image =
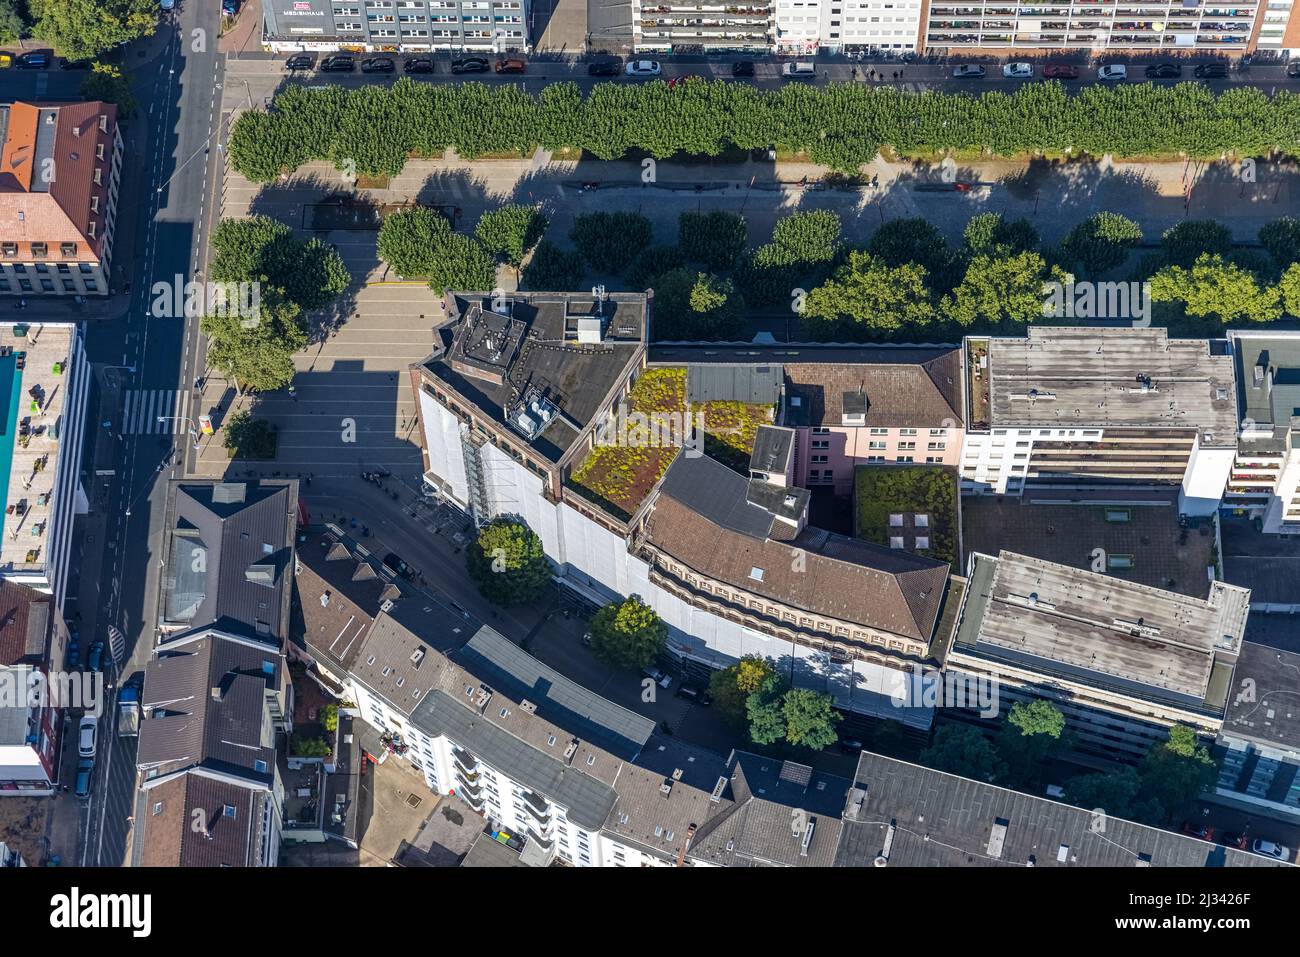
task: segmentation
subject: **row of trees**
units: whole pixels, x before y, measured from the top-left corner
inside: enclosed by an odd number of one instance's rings
[[[730,723],[747,728],[750,739],[757,744],[770,745],[784,742],[818,751],[838,741],[835,726],[843,717],[834,709],[830,695],[808,689],[792,688],[768,659],[756,655],[745,657],[730,667],[716,671],[710,677],[710,694],[717,709]]]
[[[207,363],[231,378],[241,390],[272,391],[290,383],[294,373],[292,356],[308,344],[309,334],[305,314],[334,302],[352,279],[336,250],[316,239],[298,240],[289,226],[261,215],[248,218],[222,220],[212,232],[209,280],[218,283],[255,283],[258,289],[256,314],[250,316],[234,308],[202,316],[201,329],[209,337]]]
[[[518,270],[521,263],[541,238],[549,224],[546,217],[532,206],[508,204],[487,212],[480,218],[473,237],[456,233],[445,216],[435,210],[417,207],[390,215],[384,221],[378,233],[377,246],[379,257],[403,277],[426,279],[434,290],[490,290],[496,288],[497,263],[506,263]],[[550,287],[568,289],[574,286]]]
[[[28,36],[49,43],[62,55],[71,60],[83,60],[95,57],[119,45],[153,34],[158,20],[157,0],[25,0],[0,0],[0,44],[10,44]]]
[[[1072,96],[1057,82],[1027,84],[1011,92],[918,92],[845,83],[819,87],[791,83],[775,90],[700,79],[684,83],[598,84],[584,97],[573,83],[548,83],[535,97],[514,86],[415,83],[404,78],[390,87],[289,87],[277,95],[270,110],[243,113],[232,130],[229,154],[236,169],[253,181],[266,182],[311,160],[329,160],[367,175],[397,175],[411,156],[435,157],[450,147],[466,158],[527,152],[540,145],[550,149],[582,149],[599,158],[614,159],[642,152],[662,159],[679,154],[717,156],[728,148],[753,149],[773,145],[803,154],[835,170],[854,172],[886,146],[902,156],[928,156],[948,152],[985,152],[995,155],[1047,154],[1216,157],[1224,152],[1256,157],[1277,149],[1291,151],[1300,143],[1300,95],[1241,87],[1216,95],[1202,84],[1090,86]]]

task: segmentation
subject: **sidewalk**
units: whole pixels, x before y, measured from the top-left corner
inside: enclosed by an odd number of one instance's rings
[[[234,26],[219,37],[217,46],[218,52],[238,57],[246,53],[262,53],[260,44],[262,20],[261,0],[246,0],[241,7]]]
[[[54,295],[10,294],[0,295],[0,313],[8,320],[34,323],[80,321],[107,321],[122,317],[128,310],[130,303],[130,294],[119,292],[107,297],[87,298],[78,305],[71,296]]]

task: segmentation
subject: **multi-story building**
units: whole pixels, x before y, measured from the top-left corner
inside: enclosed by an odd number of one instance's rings
[[[1300,534],[1300,332],[1289,331],[1267,332],[1231,329],[1228,334],[1236,369],[1236,397],[1240,431],[1236,454],[1223,500],[1224,509],[1240,510],[1261,520],[1263,532],[1278,534]]]
[[[843,832],[834,864],[843,867],[1271,867],[1288,865],[1262,856],[1105,814],[863,751],[843,813]]]
[[[1199,53],[1237,56],[1254,51],[1257,26],[1263,42],[1265,26],[1270,49],[1285,47],[1291,4],[1286,0],[1276,8],[1263,0],[1226,4],[1212,0],[1131,0],[1006,0],[1002,2],[977,3],[964,0],[931,0],[921,33],[926,51],[955,55],[976,50],[1006,55],[1018,51],[1034,53],[1062,50],[1104,51],[1121,54],[1147,53]]]
[[[0,796],[48,796],[55,792],[59,779],[59,758],[64,709],[74,703],[59,698],[70,689],[54,680],[63,663],[63,642],[59,640],[50,596],[10,581],[0,581]]]
[[[1222,582],[1212,582],[1207,598],[1201,599],[1004,551],[996,557],[975,553],[969,557],[967,586],[956,635],[946,665],[948,671],[996,682],[1002,715],[1016,702],[1041,698],[1053,702],[1064,714],[1077,739],[1077,751],[1098,760],[1135,763],[1178,722],[1211,737],[1221,728],[1249,609],[1249,590]]]
[[[1169,339],[1164,328],[1094,328],[1032,327],[1024,338],[972,338],[967,340],[967,428],[960,465],[963,493],[1029,495],[1041,500],[1086,497],[1119,501],[1152,485],[1178,486],[1181,514],[1212,515],[1218,508],[1237,449],[1233,359],[1213,341]]]
[[[789,441],[779,469],[750,457],[761,426],[772,426],[781,405],[740,399],[771,394],[771,370],[740,376],[732,391],[693,384],[691,367],[645,366],[645,317],[653,303],[642,295],[620,294],[602,299],[562,294],[529,294],[493,303],[487,295],[448,294],[448,317],[437,352],[411,368],[424,435],[428,486],[482,523],[499,515],[519,515],[538,534],[562,584],[593,606],[638,593],[668,625],[672,653],[704,673],[752,653],[775,659],[796,684],[827,690],[848,710],[928,727],[931,713],[923,708],[899,708],[900,674],[932,656],[947,592],[947,568],[942,562],[868,544],[807,526],[808,493],[791,480],[792,429],[777,428]],[[709,421],[731,468],[695,447],[683,452],[681,430],[650,430],[660,438],[639,439],[628,415],[691,416],[705,417],[704,447],[713,449]],[[745,422],[754,429],[743,451],[726,443],[746,436]]]
[[[73,521],[89,507],[80,476],[85,421],[91,374],[79,325],[71,323],[4,323],[0,331],[7,342],[0,347],[0,393],[6,400],[0,413],[0,458],[6,459],[4,534],[0,541],[0,575],[52,595],[60,617],[68,583]]]
[[[774,23],[775,3],[769,0],[714,0],[710,3],[699,0],[631,0],[633,43],[636,51],[686,51],[694,47],[709,52],[734,51],[762,53],[771,51],[774,43]]]
[[[1294,822],[1300,818],[1300,709],[1295,705],[1300,693],[1300,655],[1246,640],[1239,655],[1226,713],[1216,746],[1220,772],[1215,793],[1224,801],[1252,812]]]
[[[262,5],[262,46],[276,52],[314,51],[417,52],[436,50],[495,52],[529,52],[529,0],[267,0]]]
[[[962,353],[960,347],[848,347],[793,345],[725,347],[711,344],[650,346],[649,363],[655,367],[686,367],[689,402],[734,401],[773,406],[775,423],[796,430],[793,482],[804,487],[833,486],[836,494],[851,494],[858,465],[914,463],[958,465],[964,436]]]
[[[94,101],[84,103],[40,105],[22,102],[0,105],[0,296],[100,296],[109,294],[109,278],[123,148],[115,105]]]
[[[775,0],[776,53],[809,54],[820,52],[906,52],[918,49],[923,0]]]

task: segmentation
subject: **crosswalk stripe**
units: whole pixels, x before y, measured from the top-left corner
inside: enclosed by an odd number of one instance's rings
[[[189,427],[188,417],[191,396],[185,390],[161,389],[141,389],[126,391],[121,421],[121,433],[126,434],[142,435],[153,434],[185,434]]]

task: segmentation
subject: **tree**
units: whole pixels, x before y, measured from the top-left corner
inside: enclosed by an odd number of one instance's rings
[[[59,53],[71,60],[87,60],[124,43],[153,34],[157,24],[157,7],[153,0],[27,0],[33,23],[33,34],[55,46]]]
[[[432,209],[418,207],[392,214],[385,219],[379,231],[377,242],[378,254],[398,275],[409,278],[426,278],[431,288],[438,292],[445,290],[488,291],[496,288],[496,271],[492,256],[474,239],[455,233],[443,215]]]
[[[1061,243],[1061,250],[1066,257],[1079,263],[1087,275],[1095,276],[1124,263],[1130,249],[1138,244],[1142,238],[1141,229],[1135,222],[1119,214],[1105,211],[1094,214],[1072,228]]]
[[[932,744],[920,756],[921,763],[932,768],[987,783],[999,780],[1004,772],[1004,767],[996,751],[982,733],[968,725],[947,724],[936,730]]]
[[[1141,780],[1136,770],[1129,766],[1115,771],[1090,773],[1070,778],[1064,785],[1065,798],[1072,804],[1091,810],[1099,810],[1112,817],[1131,819],[1136,802],[1136,797],[1141,785]]]
[[[13,0],[0,0],[0,44],[14,44],[26,33],[26,25],[19,13]]]
[[[234,310],[225,310],[201,318],[200,328],[209,339],[207,358],[208,364],[231,378],[239,391],[273,391],[287,385],[294,376],[293,355],[307,345],[308,338],[299,307],[284,296],[283,291],[270,286],[263,286],[256,316],[245,316]]]
[[[870,750],[879,753],[889,755],[898,755],[902,750],[906,741],[906,730],[902,723],[893,719],[887,719],[878,723],[872,731],[870,737]]]
[[[1183,807],[1213,786],[1218,776],[1218,765],[1206,747],[1202,746],[1194,729],[1184,725],[1175,725],[1170,728],[1167,741],[1155,746],[1149,751],[1138,769],[1142,782],[1140,796],[1158,804],[1163,810],[1165,819],[1181,811]]]
[[[265,460],[274,458],[277,444],[275,429],[266,420],[253,418],[248,410],[241,410],[234,413],[222,424],[223,446],[232,458]]]
[[[610,603],[602,608],[593,616],[590,627],[592,652],[598,659],[611,667],[626,670],[636,670],[649,666],[666,649],[667,627],[653,610],[634,594],[621,602]]]
[[[1065,747],[1065,718],[1062,712],[1047,700],[1037,699],[1027,704],[1022,702],[1015,703],[997,738],[997,750],[1006,765],[1006,782],[1009,786],[1027,790],[1037,783],[1043,763]]]
[[[655,287],[661,276],[670,271],[684,266],[686,262],[685,258],[679,246],[663,246],[657,245],[648,247],[639,254],[629,266],[626,273],[628,288],[636,290],[643,290]]]
[[[339,706],[336,704],[328,704],[323,707],[320,712],[320,720],[322,728],[327,732],[333,733],[337,730]]]
[[[761,689],[766,681],[775,675],[775,669],[767,659],[757,655],[745,656],[729,667],[715,671],[710,675],[709,690],[714,708],[732,723],[739,724],[744,722],[746,715],[746,703],[751,694]]]
[[[1300,263],[1292,263],[1285,271],[1279,280],[1278,289],[1283,301],[1286,313],[1291,316],[1300,316]]]
[[[545,556],[541,540],[522,520],[499,517],[481,527],[478,538],[467,548],[467,566],[469,575],[484,597],[495,604],[506,607],[530,603],[541,597],[550,585],[552,576],[551,568]]]
[[[1274,286],[1261,286],[1254,274],[1216,254],[1204,254],[1198,257],[1190,270],[1177,266],[1167,266],[1151,277],[1149,289],[1152,301],[1181,303],[1185,314],[1197,317],[1212,317],[1225,324],[1240,320],[1259,322],[1273,321],[1281,315],[1284,290]]]
[[[954,256],[942,234],[932,223],[922,218],[894,219],[881,225],[873,235],[868,245],[868,251],[892,268],[915,263],[922,265],[940,290],[945,292],[951,283],[947,280],[952,271]]]
[[[790,214],[777,222],[770,242],[753,251],[737,271],[737,282],[747,302],[753,305],[773,305],[783,302],[797,303],[800,293],[824,282],[841,250],[839,217],[830,211],[816,210],[808,212]]]
[[[773,744],[785,738],[787,726],[783,705],[783,699],[786,686],[783,680],[774,673],[765,677],[760,687],[746,698],[746,717],[748,722],[750,739],[755,743],[763,745]]]
[[[320,737],[310,738],[300,734],[291,735],[290,755],[297,757],[310,758],[329,757],[332,753],[332,749],[328,742]]]
[[[704,273],[694,273],[688,269],[677,269],[660,276],[655,289],[654,335],[658,340],[733,340],[744,326],[744,303],[731,281]]]
[[[90,72],[82,82],[79,92],[87,101],[101,101],[114,104],[118,107],[119,117],[126,118],[134,114],[137,108],[136,101],[130,90],[130,85],[118,67],[109,64],[93,63]]]
[[[622,273],[639,253],[651,245],[652,229],[649,219],[639,214],[627,212],[596,212],[578,216],[570,233],[570,240],[591,267],[599,272]]]
[[[265,216],[221,220],[213,231],[210,242],[211,253],[209,276],[214,282],[227,283],[263,281],[281,290],[287,299],[306,311],[319,309],[336,299],[351,281],[351,276],[337,251],[315,238],[299,241],[289,226]]]
[[[1264,225],[1258,233],[1258,238],[1272,259],[1278,272],[1285,270],[1291,265],[1300,260],[1300,220],[1290,217],[1284,217]]]
[[[1028,324],[1042,319],[1045,307],[1044,284],[1052,274],[1042,256],[1036,252],[1025,252],[1009,256],[979,254],[971,260],[961,281],[941,303],[940,309],[947,320],[963,328],[977,327],[1018,333]]]
[[[710,271],[719,272],[733,269],[747,244],[747,223],[742,215],[721,211],[708,212],[684,212],[679,218],[679,246],[688,261],[701,264]]]
[[[835,743],[838,739],[834,726],[843,717],[833,709],[831,695],[807,689],[791,689],[783,696],[782,709],[786,725],[785,737],[789,743],[806,747],[812,750],[820,750]]]
[[[517,269],[527,254],[539,242],[547,227],[549,220],[535,207],[518,204],[507,204],[484,213],[477,224],[475,232],[477,238],[487,252],[499,260],[508,263]]]
[[[805,300],[802,316],[805,328],[813,338],[825,340],[866,339],[926,325],[934,319],[934,309],[926,283],[927,275],[925,268],[915,262],[892,267],[869,253],[852,251],[849,262],[839,268],[830,280],[810,292]]]
[[[967,258],[982,254],[1015,254],[1036,249],[1040,241],[1039,232],[1024,218],[1007,222],[1000,213],[982,213],[970,218],[963,234],[963,252]]]
[[[1213,220],[1184,220],[1164,232],[1161,238],[1161,248],[1169,264],[1189,269],[1203,253],[1224,257],[1230,254],[1232,247],[1232,233],[1225,225]]]
[[[578,288],[585,272],[585,266],[582,256],[575,251],[567,250],[547,240],[542,240],[536,247],[528,264],[523,270],[521,283],[524,288],[537,291],[572,291]]]

